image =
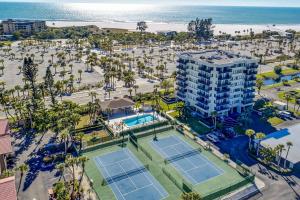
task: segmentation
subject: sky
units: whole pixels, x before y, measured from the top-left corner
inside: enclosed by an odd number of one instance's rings
[[[54,2],[59,3],[63,2],[70,3],[128,3],[141,4],[145,3],[150,4],[185,4],[208,5],[231,6],[256,6],[279,7],[300,7],[300,0],[0,0],[0,1],[13,2]]]

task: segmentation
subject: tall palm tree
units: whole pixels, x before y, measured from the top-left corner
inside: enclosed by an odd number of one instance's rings
[[[65,156],[67,153],[67,148],[68,150],[67,146],[68,136],[69,136],[67,131],[66,130],[62,132],[60,136],[61,141],[65,142],[64,143]]]
[[[276,151],[278,156],[277,166],[279,169],[281,159],[282,157],[282,153],[285,149],[285,145],[283,144],[278,144],[275,148]]]
[[[80,163],[82,168],[82,172],[79,184],[79,189],[81,186],[84,175],[85,170],[85,166],[86,162],[90,159],[89,158],[85,156],[82,156],[78,158],[79,163]]]
[[[284,96],[285,99],[287,104],[287,111],[289,107],[289,102],[291,99],[291,95],[288,93],[287,92]]]
[[[284,162],[284,168],[286,168],[286,163],[287,159],[290,149],[293,145],[293,143],[289,141],[289,142],[286,143],[287,147],[287,150]]]
[[[249,142],[248,147],[251,151],[252,138],[255,134],[255,131],[251,129],[247,129],[245,133],[249,138]]]
[[[215,111],[214,110],[211,114],[211,116],[213,120],[214,129],[216,129],[217,121],[217,117],[218,113]]]
[[[264,137],[265,139],[265,134],[261,132],[257,133],[256,132],[255,139],[258,140],[257,143],[257,150],[256,154],[258,157],[260,146],[260,142]]]
[[[65,169],[65,164],[63,163],[61,163],[57,165],[56,166],[55,168],[59,171],[60,175],[59,182],[61,179],[61,178],[65,179],[64,175]]]
[[[28,170],[28,165],[24,164],[20,165],[17,169],[17,171],[21,172],[20,173],[20,177],[18,189],[17,193],[19,193],[19,192],[21,185],[24,175]]]

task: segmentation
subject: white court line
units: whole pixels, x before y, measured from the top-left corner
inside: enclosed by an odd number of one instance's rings
[[[171,165],[173,165],[177,171],[180,170],[180,174],[185,178],[189,180],[189,178],[187,176],[190,176],[187,174],[188,175],[186,176],[184,173],[185,173],[185,169],[184,171],[180,165],[175,165],[175,163],[171,163]],[[165,151],[162,150],[167,148],[168,147],[164,148],[161,148],[152,141],[152,143],[153,143],[155,147],[157,147],[159,152],[163,155],[164,155],[164,158],[168,158],[170,156],[166,154]],[[181,142],[177,143],[173,145],[167,146],[170,147],[174,147],[176,145],[181,144],[179,143]],[[192,180],[195,181],[196,184],[198,182],[196,181],[191,177]],[[177,152],[179,151],[175,149]],[[193,163],[192,165],[194,166]],[[172,135],[171,137],[173,137]]]
[[[152,184],[157,191],[158,191],[161,196],[161,197],[165,197],[164,196],[161,192],[156,186],[157,185],[153,184],[154,179],[153,181],[149,180],[149,177],[147,176],[143,173],[143,174],[151,184],[151,186]],[[132,159],[136,157],[131,153],[133,152],[129,151],[127,152],[131,154],[128,156],[131,156],[132,160],[133,160],[138,164],[142,166],[142,164],[137,160]],[[148,171],[147,169],[147,173],[152,176]]]
[[[116,186],[115,182],[111,183],[114,184],[117,189],[121,195],[122,199],[126,200],[123,196],[117,185]],[[115,194],[113,190],[112,190],[115,197],[116,197],[117,200],[118,198],[116,194]],[[104,169],[108,175],[109,175],[109,174],[105,167],[104,168]],[[100,159],[99,161],[102,166],[102,163]],[[112,189],[112,187],[110,188]]]

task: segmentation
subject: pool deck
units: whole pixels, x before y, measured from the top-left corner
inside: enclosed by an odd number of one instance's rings
[[[123,120],[139,116],[146,115],[152,115],[153,113],[153,112],[136,112],[135,114],[131,114],[124,116],[117,117],[117,116],[113,118],[106,121],[106,124],[113,130],[116,135],[120,133],[122,130],[120,123],[124,121]],[[133,126],[130,127],[125,124],[124,123],[123,131],[128,130],[134,128],[140,127],[152,124],[154,122],[160,121],[164,121],[167,120],[158,114],[159,113],[154,112],[154,113],[154,117],[157,118],[153,121],[152,121],[145,123],[139,125]]]

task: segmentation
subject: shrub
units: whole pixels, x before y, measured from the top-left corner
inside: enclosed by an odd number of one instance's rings
[[[281,66],[275,66],[274,68],[274,72],[279,75],[280,73],[281,75],[282,70]]]

